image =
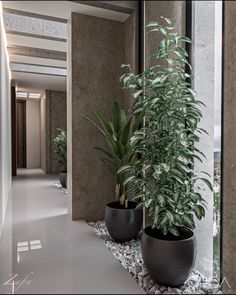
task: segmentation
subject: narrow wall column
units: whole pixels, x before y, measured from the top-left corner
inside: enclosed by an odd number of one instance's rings
[[[12,86],[11,89],[11,125],[12,131],[11,129],[12,135],[11,145],[12,151],[12,176],[16,176],[17,174],[17,149],[16,142],[17,144],[16,133],[16,90],[15,86]]]
[[[41,158],[41,168],[46,174],[46,98],[45,94],[41,97],[40,102],[40,128],[41,146],[40,150]]]
[[[223,151],[223,198],[222,243],[222,268],[223,278],[226,279],[223,285],[224,289],[224,293],[236,294],[236,212],[236,147],[236,133],[235,129],[236,123],[236,100],[235,96],[236,90],[236,70],[235,66],[236,60],[236,28],[235,24],[236,8],[236,1],[224,1],[225,8],[224,17],[225,21],[224,28],[224,96],[224,129],[223,133],[224,137],[223,142],[224,146]],[[227,284],[227,280],[230,285]]]
[[[50,94],[51,94],[50,90],[46,90],[45,92],[46,102],[46,109],[45,113],[46,113],[45,119],[46,129],[46,170],[46,174],[50,174],[51,172],[51,139],[50,141],[51,135],[51,98]]]
[[[27,161],[26,159],[27,167],[28,168],[40,168],[41,166],[41,161],[40,148],[41,144],[40,135],[40,102],[38,101],[27,100],[26,103],[26,147],[27,151],[26,153]]]
[[[67,121],[66,116],[67,118],[67,112],[66,92],[62,91],[46,90],[46,174],[55,174],[60,172],[64,168],[59,165],[57,161],[58,157],[55,152],[55,148],[54,139],[58,134],[58,128],[66,130]]]
[[[124,37],[124,24],[119,22],[95,17],[72,13],[69,22],[69,47],[68,56],[69,66],[67,109],[68,147],[68,186],[69,196],[71,197],[69,206],[73,219],[99,220],[104,218],[104,207],[107,202],[114,200],[115,175],[111,174],[99,159],[101,158],[101,154],[93,148],[98,146],[106,149],[105,140],[98,132],[84,117],[85,116],[95,119],[94,111],[99,111],[111,119],[111,107],[113,101],[118,101],[123,108],[124,102],[124,94],[119,79],[122,72],[121,64],[125,62]]]
[[[160,16],[166,17],[170,17],[173,21],[175,25],[175,29],[180,33],[184,34],[185,30],[185,1],[145,1],[145,26],[150,22],[156,21],[164,23]],[[161,38],[160,34],[147,34],[148,30],[145,28],[146,33],[145,34],[145,67],[147,68],[154,65],[156,62],[156,60],[149,57],[152,55],[159,45],[160,39]]]
[[[157,22],[164,23],[164,20],[161,19],[161,16],[166,17],[170,17],[175,25],[175,29],[180,33],[184,34],[185,30],[185,1],[163,1],[144,1],[143,7],[144,11],[144,34],[142,44],[143,42],[143,53],[144,57],[143,64],[144,69],[150,68],[158,63],[156,59],[152,57],[155,51],[159,46],[161,39],[162,38],[160,34],[156,33],[148,34],[149,30],[146,26],[151,22]],[[145,213],[144,226],[149,225],[151,221],[149,216]]]

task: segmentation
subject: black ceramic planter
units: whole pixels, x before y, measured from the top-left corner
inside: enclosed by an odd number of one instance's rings
[[[67,187],[67,172],[61,172],[59,175],[59,180],[62,187],[65,188]]]
[[[138,203],[130,201],[129,200],[128,209],[122,208],[119,202],[113,202],[106,205],[105,212],[105,222],[109,233],[112,238],[117,242],[127,242],[137,237],[137,236],[141,229],[143,218],[143,214],[142,209],[135,209]]]
[[[174,236],[170,236],[164,237],[158,230],[148,227],[143,231],[142,238],[142,244],[141,242],[143,259],[146,267],[149,274],[157,283],[172,287],[177,287],[183,284],[187,279],[192,271],[195,264],[196,256],[196,238],[194,234],[191,230],[185,228],[181,229],[180,237],[175,239]]]

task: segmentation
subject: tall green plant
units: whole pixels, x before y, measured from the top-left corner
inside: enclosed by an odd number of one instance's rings
[[[105,141],[107,145],[108,150],[104,150],[103,148],[99,147],[95,147],[95,149],[103,153],[104,157],[101,158],[101,160],[108,168],[111,172],[116,174],[117,180],[116,188],[115,189],[116,199],[119,200],[122,206],[128,207],[128,200],[126,192],[126,185],[124,182],[125,176],[125,172],[117,174],[117,172],[121,166],[130,164],[136,159],[130,145],[130,139],[139,126],[142,121],[143,116],[142,112],[134,119],[132,119],[132,116],[127,116],[123,110],[121,110],[118,103],[114,102],[112,106],[112,121],[110,122],[104,115],[99,112],[94,112],[100,124],[95,123],[94,121],[87,117],[84,118],[94,125],[101,134],[105,137]]]
[[[59,160],[58,158],[58,163],[64,168],[62,169],[66,169],[67,165],[67,135],[65,130],[58,128],[57,130],[59,131],[57,136],[55,137],[54,141],[55,147],[56,145],[56,150],[54,151],[58,154]]]
[[[192,229],[195,227],[194,216],[200,219],[205,216],[205,203],[198,185],[201,180],[212,190],[211,182],[203,176],[208,174],[204,172],[197,174],[193,167],[196,160],[202,162],[205,156],[196,146],[201,134],[206,131],[198,126],[202,116],[201,106],[203,103],[197,99],[196,93],[191,88],[191,77],[186,71],[186,66],[191,67],[187,59],[188,55],[183,45],[187,42],[191,43],[191,39],[173,32],[174,27],[170,18],[163,18],[166,23],[164,26],[156,22],[150,23],[147,27],[153,32],[161,34],[163,38],[154,54],[157,64],[138,75],[133,74],[128,65],[129,71],[121,77],[125,88],[133,90],[132,96],[135,100],[132,111],[133,115],[137,115],[141,112],[145,112],[145,123],[140,130],[137,130],[131,139],[131,147],[133,152],[142,156],[130,165],[123,166],[118,172],[129,172],[129,177],[125,179],[125,184],[129,183],[130,191],[135,194],[135,198],[141,200],[152,220],[152,227],[161,230],[164,235],[169,233],[178,236],[180,227],[188,227]]]

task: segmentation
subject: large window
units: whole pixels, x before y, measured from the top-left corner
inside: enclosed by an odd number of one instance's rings
[[[203,167],[196,162],[195,169],[197,170],[201,169],[209,173],[214,184],[214,193],[206,189],[204,192],[204,196],[208,204],[208,208],[205,219],[199,223],[196,230],[197,234],[199,251],[196,266],[198,270],[208,277],[220,278],[220,234],[221,174],[221,116],[222,94],[222,1],[192,1],[192,59],[194,80],[193,86],[197,93],[199,98],[206,106],[203,110],[203,117],[201,123],[201,127],[207,130],[208,134],[203,134],[198,148],[206,154],[207,160]]]
[[[214,238],[213,242],[214,248],[213,256],[214,258],[214,275],[219,281],[220,277],[220,238],[221,230],[220,232],[221,199],[221,146],[222,138],[221,134],[222,126],[221,122],[222,122],[222,62],[222,17],[223,13],[222,8],[222,1],[215,1],[215,74],[214,83],[215,87],[214,96],[214,213],[213,234]]]

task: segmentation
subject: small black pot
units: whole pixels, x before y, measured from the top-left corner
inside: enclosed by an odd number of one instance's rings
[[[113,240],[120,243],[129,241],[136,238],[141,229],[143,218],[143,214],[142,209],[135,209],[138,203],[130,201],[128,203],[128,209],[126,209],[122,206],[121,206],[119,202],[113,202],[106,205],[105,212],[105,222],[109,233]]]
[[[180,236],[176,237],[169,235],[165,236],[159,231],[150,227],[146,227],[142,235],[142,240],[141,244],[144,263],[150,276],[152,277],[154,281],[160,284],[172,287],[177,287],[183,284],[187,279],[192,271],[195,264],[196,256],[196,238],[194,233],[190,230],[186,228],[182,228],[180,231]]]
[[[59,176],[59,180],[62,187],[62,188],[66,188],[67,186],[67,172],[63,171],[64,172],[60,172]]]

